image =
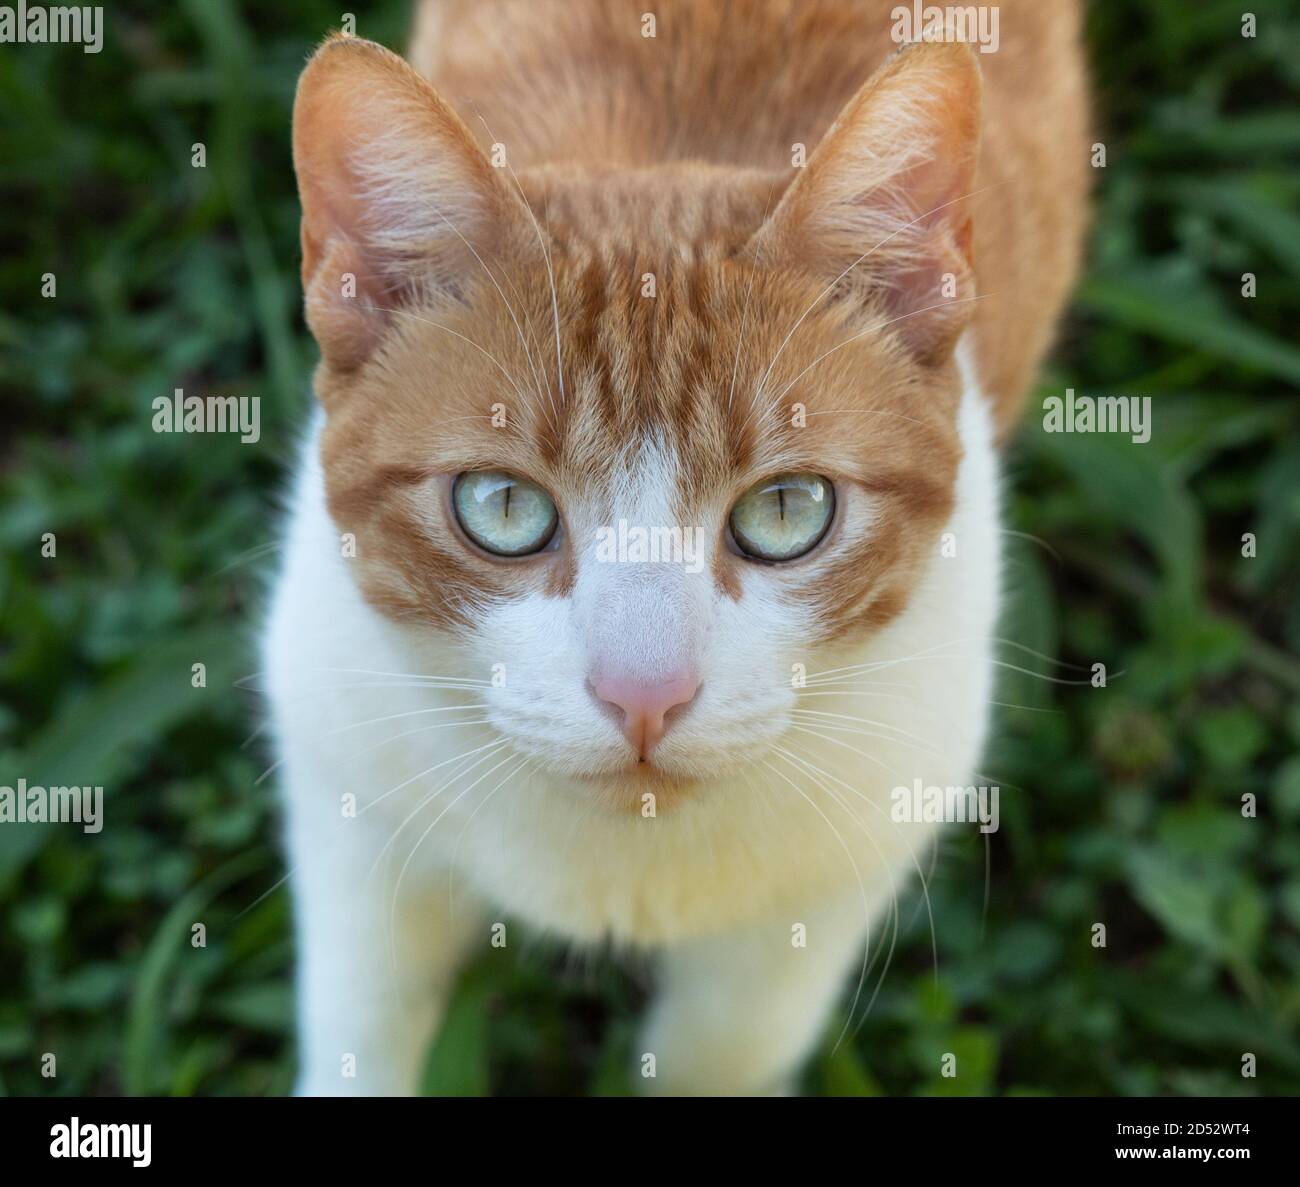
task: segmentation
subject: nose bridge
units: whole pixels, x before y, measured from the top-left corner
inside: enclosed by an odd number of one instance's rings
[[[643,563],[605,565],[592,583],[584,627],[592,676],[618,677],[647,684],[676,679],[696,669],[703,639],[704,613],[699,582],[673,566]]]
[[[585,525],[577,584],[580,619],[588,653],[590,675],[616,677],[646,684],[675,679],[696,672],[710,603],[699,533],[678,520],[681,514],[678,459],[670,446],[661,443],[643,446],[634,456],[620,458],[610,467],[599,502],[598,520]]]

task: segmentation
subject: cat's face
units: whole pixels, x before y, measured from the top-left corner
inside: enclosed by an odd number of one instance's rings
[[[316,383],[327,413],[322,452],[331,514],[356,539],[355,576],[369,603],[411,632],[437,634],[461,670],[439,674],[486,680],[487,715],[498,732],[542,766],[617,793],[705,778],[750,761],[787,728],[802,671],[814,671],[903,612],[951,510],[960,448],[955,425],[958,383],[951,352],[969,306],[968,224],[956,214],[968,189],[972,125],[951,112],[972,86],[959,55],[923,55],[907,69],[886,68],[846,111],[798,180],[694,165],[607,176],[493,169],[446,106],[399,61],[364,43],[334,42],[319,53],[301,86],[294,139],[304,199],[304,262],[309,318],[325,355]],[[947,170],[916,156],[917,107],[898,94],[929,68],[928,87],[947,98],[929,138],[962,146]],[[911,144],[891,165],[857,151],[870,129]],[[903,137],[894,108],[913,120]]]

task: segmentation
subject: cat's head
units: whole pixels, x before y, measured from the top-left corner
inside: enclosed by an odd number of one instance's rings
[[[309,63],[296,97],[294,147],[303,205],[303,273],[308,321],[323,353],[316,389],[327,414],[321,451],[330,511],[340,531],[355,537],[354,576],[370,605],[408,631],[442,640],[464,677],[491,680],[484,694],[495,729],[543,766],[619,793],[649,778],[676,785],[733,768],[762,752],[788,725],[800,669],[845,652],[905,612],[952,508],[960,452],[955,344],[973,308],[968,198],[978,143],[980,78],[965,46],[917,45],[895,56],[860,90],[802,167],[777,174],[685,162],[646,170],[514,169],[509,145],[482,147],[451,108],[402,60],[366,41],[334,39]]]

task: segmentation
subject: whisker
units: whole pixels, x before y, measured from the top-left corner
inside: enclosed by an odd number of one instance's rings
[[[1085,666],[1070,663],[1037,651],[1019,642],[999,636],[967,636],[940,642],[912,656],[889,660],[875,661],[817,672],[806,682],[808,686],[818,682],[817,678],[835,674],[879,669],[922,656],[930,655],[941,648],[969,642],[976,643],[991,642],[1015,649],[1057,666],[1076,669],[1080,671],[1087,670]]]
[[[259,787],[263,781],[287,761],[287,757],[283,757],[276,761],[263,772],[253,783],[253,787]]]
[[[871,997],[864,1011],[862,1021],[869,1015],[892,961],[898,938],[898,906],[897,885],[892,869],[863,821],[854,815],[847,805],[819,775],[819,769],[812,763],[799,759],[795,752],[773,748],[798,770],[802,768],[814,778],[820,788],[859,826],[879,857],[882,867],[889,870],[891,931],[890,946]],[[852,1022],[866,977],[883,947],[883,934],[873,953],[868,936],[864,954],[865,960],[854,995],[848,1010],[845,1023],[837,1040],[836,1048]]]
[[[873,810],[898,832],[908,850],[909,857],[920,881],[923,901],[926,911],[930,930],[933,972],[934,980],[938,982],[939,966],[937,947],[937,934],[934,923],[933,908],[928,885],[928,876],[921,868],[915,852],[905,832],[873,801],[863,793],[829,772],[823,772],[824,776],[835,781]],[[931,846],[931,874],[936,860],[937,847]],[[853,1032],[858,1033],[862,1023]],[[804,730],[818,736],[815,731]],[[822,738],[826,741],[835,741],[829,738]]]
[[[878,757],[833,737],[828,734],[820,734],[808,727],[792,723],[789,728],[815,734],[830,743],[840,746],[876,763],[892,777],[902,781],[898,772],[884,766]],[[971,775],[987,785],[1002,787],[1023,792],[1022,788],[1003,779],[996,778],[974,770]],[[878,736],[850,727],[820,723],[824,729],[841,733],[860,734],[867,737]],[[897,742],[896,739],[881,739]],[[934,752],[942,757],[941,752]]]
[[[211,574],[212,578],[218,577],[231,570],[276,550],[280,549],[283,545],[283,541],[276,539],[253,547],[238,554],[229,562]]]
[[[803,709],[795,708],[790,712],[808,716],[833,718],[840,720],[850,721],[883,729],[891,729],[897,732],[902,738],[924,747],[929,748],[932,744],[925,739],[898,726],[857,716],[837,713],[821,710]],[[882,735],[874,735],[893,741],[900,740]]]
[[[239,750],[245,750],[269,727],[270,723],[268,720],[262,720],[256,727],[245,739],[240,745]]]
[[[739,359],[741,354],[755,280],[761,259],[756,259],[754,267],[751,271],[733,363],[733,369],[728,394],[728,413],[732,409]],[[760,226],[766,223],[768,213],[775,186],[773,184],[769,189]]]
[[[893,666],[919,656],[926,656],[943,647],[966,641],[978,641],[973,639],[966,640],[959,639],[939,642],[911,656],[894,658],[887,660],[870,661],[860,664],[849,665],[838,668],[826,669],[813,674],[814,678],[841,673],[872,671]],[[808,683],[812,683],[811,678]]]
[[[430,725],[420,726],[413,729],[404,731],[386,738],[348,756],[341,761],[345,763],[403,738],[426,732],[443,729],[452,729],[487,724],[491,724],[491,719],[486,717],[467,720],[460,720],[440,722]]]
[[[994,700],[989,700],[984,703],[994,706],[1033,712],[1059,714],[1065,710],[1053,707],[1038,707],[1000,701]]]
[[[863,337],[897,323],[928,312],[960,304],[976,302],[999,294],[994,292],[980,294],[965,298],[957,298],[918,309],[876,324],[858,332],[822,353],[795,376],[776,396],[772,405],[777,406],[787,392],[812,369],[834,353]]]
[[[867,934],[863,965],[852,1009],[856,1007],[856,1002],[866,975],[867,961],[870,949],[871,910],[859,869],[855,858],[839,831],[811,798],[782,772],[764,759],[760,759],[762,765],[789,785],[816,812],[831,831],[844,851],[854,872],[862,900]],[[846,1019],[846,1027],[842,1029],[836,1044],[837,1048],[847,1026]]]
[[[446,681],[487,685],[491,682],[482,678],[437,676],[420,673],[406,673],[382,671],[354,668],[332,667],[320,667],[314,670],[367,675],[382,677],[407,678],[424,681]]]
[[[911,702],[915,703],[916,697],[893,693],[879,692],[859,687],[850,686],[840,689],[833,689],[829,691],[822,691],[802,692],[799,697],[800,701],[814,697],[873,697],[879,699],[888,699]]]
[[[1038,536],[1012,529],[1000,528],[1002,534],[1008,535],[1024,539],[1037,544],[1050,554],[1058,564],[1064,564],[1063,559],[1057,551],[1048,543]]]
[[[755,392],[754,399],[757,400],[782,353],[807,316],[819,305],[852,270],[896,237],[941,210],[974,197],[993,186],[986,186],[936,206],[897,228],[874,246],[851,263],[820,293],[800,316],[781,343],[768,366]]]
[[[396,827],[378,853],[367,874],[367,881],[372,878],[399,836],[408,824],[423,808],[436,799],[458,778],[468,774],[483,763],[491,760],[507,746],[506,741],[500,741],[461,770],[453,770],[437,789],[424,795]],[[467,754],[458,755],[444,763],[412,776],[408,783],[452,762],[461,761],[479,752],[473,750]]]
[[[799,317],[778,348],[759,382],[751,401],[750,412],[746,418],[746,427],[755,409],[759,407],[759,401],[765,390],[767,382],[776,364],[801,324],[812,311],[835,287],[844,277],[864,260],[895,237],[934,213],[950,205],[978,195],[994,186],[985,186],[968,194],[944,203],[908,222],[899,227],[852,263],[822,291]],[[810,369],[810,365],[785,387],[777,398],[778,402],[788,389]],[[997,295],[993,293],[978,295],[972,298],[964,298],[959,301],[977,300],[983,297]],[[930,310],[924,309],[904,315],[894,321]],[[843,346],[863,335],[859,334],[839,345]],[[775,409],[778,403],[774,402],[770,408]],[[884,325],[879,325],[871,329],[881,329]],[[960,303],[956,301],[951,301],[944,304]],[[930,309],[942,307],[933,305]],[[837,347],[825,353],[832,353]],[[765,410],[763,416],[767,415],[769,410]],[[1004,182],[995,184],[1007,184]],[[872,332],[868,330],[862,333]],[[817,362],[821,361],[820,357]]]
[[[495,275],[482,259],[474,247],[454,225],[435,206],[434,210],[443,221],[462,241],[487,274],[506,308],[525,352],[525,356],[535,385],[540,406],[543,385],[540,380],[538,372],[533,362],[529,346],[514,310],[507,299]],[[555,420],[551,419],[552,428],[557,428]],[[552,400],[552,413],[554,413],[554,405]]]
[[[1091,686],[1092,681],[1089,679],[1071,680],[1034,672],[1028,669],[993,658],[990,662],[997,666],[1054,684],[1070,686]],[[1116,679],[1125,674],[1125,669],[1121,671],[1109,674],[1107,679]]]
[[[566,402],[566,398],[561,351],[560,321],[558,311],[558,300],[550,252],[545,243],[540,226],[530,204],[525,196],[521,185],[513,167],[507,158],[506,163],[522,202],[529,215],[545,260],[550,283],[554,324],[558,380],[560,389],[560,402],[562,407]],[[485,119],[480,114],[479,118],[492,141],[498,143]]]
[[[236,916],[236,920],[241,919],[282,886],[297,872],[300,866],[296,864],[289,869],[266,890],[258,896]],[[335,832],[346,825],[347,821],[341,819],[333,825]],[[360,816],[366,809],[363,807],[356,815]],[[469,756],[463,754],[455,757],[461,759]],[[470,754],[476,752],[471,750]]]
[[[370,725],[379,724],[387,721],[434,713],[449,712],[470,709],[483,709],[487,706],[482,702],[473,702],[466,704],[427,708],[389,715],[354,723],[334,731],[329,736],[333,736]]]
[[[494,772],[517,756],[511,753],[499,763],[481,775],[446,805],[420,836],[412,847],[399,873],[395,884],[391,901],[389,922],[390,950],[393,960],[393,969],[396,970],[396,949],[395,944],[397,903],[400,896],[400,886],[406,872],[424,841],[432,832],[439,822],[475,787]],[[502,784],[515,773],[510,771],[502,780]]]
[[[485,806],[509,779],[521,774],[529,768],[535,760],[530,757],[525,757],[523,763],[510,772],[485,796],[478,803],[463,824],[452,852],[452,856],[448,866],[448,915],[454,915],[454,873],[458,867],[458,857],[461,845],[470,826],[480,810]]]
[[[496,357],[479,344],[466,336],[440,323],[397,307],[383,307],[369,300],[369,303],[376,311],[397,314],[442,330],[463,341],[481,353],[503,374],[522,403],[528,403],[527,398],[517,382]]]
[[[357,813],[358,817],[395,793],[421,778],[455,762],[460,761],[485,751],[495,752],[507,744],[504,740],[494,740],[474,749],[447,759],[413,775],[383,793],[359,809]],[[412,817],[408,816],[403,822],[403,826]],[[412,815],[419,810],[418,805]],[[396,832],[401,832],[401,825]]]
[[[834,679],[814,678],[806,679],[801,687],[806,688],[814,688],[838,686],[865,689],[887,688],[907,690],[913,693],[917,691],[914,683],[905,681],[857,680],[861,673],[848,672],[844,675]],[[782,681],[782,687],[787,683]]]
[[[877,756],[849,745],[807,725],[792,723],[789,728],[794,731],[809,733],[826,741],[837,744],[855,752],[868,761],[872,762],[892,778],[898,780],[902,779],[900,773],[890,768]],[[847,727],[822,724],[822,729],[840,732],[856,733],[860,732]]]

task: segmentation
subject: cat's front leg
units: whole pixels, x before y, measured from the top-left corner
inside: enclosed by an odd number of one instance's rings
[[[480,906],[458,884],[451,895],[446,871],[410,868],[396,888],[396,870],[373,869],[383,841],[359,819],[315,828],[300,809],[291,813],[290,848],[298,946],[297,991],[300,1074],[296,1088],[297,1095],[409,1095],[418,1091],[423,1061],[441,1018],[456,969],[476,936],[487,940]]]
[[[855,887],[853,894],[790,918],[778,918],[722,936],[702,938],[668,948],[662,955],[660,990],[643,1030],[634,1075],[643,1091],[655,1095],[768,1095],[791,1091],[799,1069],[820,1038],[852,973],[860,968],[868,926],[862,897]]]

